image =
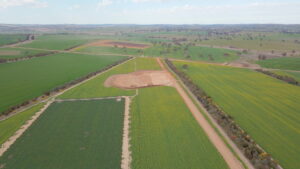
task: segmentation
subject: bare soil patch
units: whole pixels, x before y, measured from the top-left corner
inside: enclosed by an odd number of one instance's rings
[[[227,63],[223,65],[229,66],[243,68],[257,69],[261,67],[260,66],[256,64],[253,64],[245,62],[230,62],[232,63]]]
[[[141,71],[137,71],[132,73],[126,74],[124,74],[114,75],[105,80],[105,84],[104,82],[105,87],[115,87],[125,89],[133,89],[149,87],[154,86],[173,86],[173,82],[169,75],[166,71],[150,71],[145,70]]]
[[[99,46],[116,47],[122,48],[124,47],[129,48],[144,49],[150,47],[150,45],[146,44],[135,43],[129,42],[114,41],[106,40],[102,40],[100,41],[99,41],[88,44],[88,46]]]
[[[6,56],[19,55],[20,53],[20,51],[9,50],[7,51],[0,51],[0,56]]]

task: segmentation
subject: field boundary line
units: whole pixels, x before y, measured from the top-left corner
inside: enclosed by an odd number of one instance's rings
[[[112,97],[107,97],[93,98],[88,98],[74,99],[55,99],[54,102],[63,102],[78,101],[85,101],[100,100],[105,100],[122,98],[127,97],[125,96],[114,96]]]
[[[160,66],[161,66],[163,70],[167,71],[173,80],[174,82],[174,86],[177,91],[192,114],[199,125],[203,130],[204,131],[211,142],[215,147],[219,153],[220,153],[224,160],[227,164],[229,168],[234,169],[244,169],[243,165],[242,164],[236,157],[233,153],[217,133],[215,130],[209,123],[205,118],[198,108],[193,102],[186,92],[184,90],[179,84],[172,74],[171,74],[161,61],[160,58],[156,58]]]
[[[49,101],[50,99],[55,98],[60,95],[61,95],[69,90],[70,90],[78,86],[103,74],[128,62],[135,59],[137,57],[133,57],[123,62],[108,69],[104,71],[100,72],[97,74],[91,77],[71,86],[66,89],[55,94],[54,95],[47,98],[40,98],[42,99],[38,101],[31,105],[27,106],[26,106],[23,108],[22,108],[16,112],[11,114],[12,115],[7,116],[3,118],[2,119],[0,115],[0,122],[8,119],[12,117],[17,114],[22,112],[40,103]]]
[[[21,137],[24,132],[37,120],[40,116],[54,101],[54,99],[50,100],[49,100],[46,105],[42,106],[44,107],[42,108],[32,116],[29,120],[25,122],[25,124],[21,126],[21,128],[17,130],[13,136],[12,136],[1,145],[0,150],[0,157],[12,146],[19,137]]]

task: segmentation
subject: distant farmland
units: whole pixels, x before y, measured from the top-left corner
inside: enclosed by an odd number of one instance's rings
[[[288,84],[251,70],[206,64],[182,62],[174,62],[177,67],[188,74],[192,79],[196,83],[207,92],[208,95],[227,113],[232,116],[237,123],[247,132],[253,137],[253,139],[269,153],[285,168],[299,168],[299,160],[300,149],[298,148],[300,140],[299,134],[300,124],[300,117],[299,113],[300,107],[299,103],[300,97],[300,92],[299,87]],[[181,68],[184,64],[188,65],[187,69]]]
[[[11,44],[26,40],[27,39],[27,35],[17,34],[0,34],[0,46],[5,45]]]
[[[37,36],[35,41],[32,42],[32,43],[21,45],[22,47],[37,48],[44,49],[59,50],[63,50],[75,47],[85,43],[87,43],[92,41],[98,39],[97,37],[89,35],[40,35],[42,36]]]
[[[264,60],[257,61],[257,63],[263,67],[268,68],[278,69],[293,70],[299,70],[300,72],[300,57],[285,57],[281,58],[276,58]]]
[[[51,52],[36,50],[28,49],[12,48],[0,48],[0,59],[8,59],[24,57],[29,56],[33,56],[39,54],[46,54]]]
[[[123,122],[124,100],[118,101],[114,100],[82,101],[67,102],[59,103],[55,103],[48,108],[41,116],[13,145],[0,159],[0,166],[4,165],[6,169],[55,169],[74,169],[93,168],[97,165],[97,168],[116,169],[120,168],[122,147],[122,134]]]
[[[101,69],[119,60],[125,58],[120,56],[97,56],[73,54],[57,54],[13,63],[0,64],[0,94],[1,92],[0,101],[0,112],[4,111],[10,107],[23,102],[29,99],[39,96],[48,91],[56,87],[64,84],[70,81],[74,80],[87,74]]]

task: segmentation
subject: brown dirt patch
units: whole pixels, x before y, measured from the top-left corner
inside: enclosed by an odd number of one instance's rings
[[[116,47],[122,48],[124,47],[129,48],[144,49],[150,47],[150,45],[146,44],[135,43],[129,42],[114,41],[106,40],[102,40],[100,41],[99,41],[88,44],[88,46],[102,46],[113,47],[118,46]]]
[[[105,87],[115,87],[125,89],[132,89],[149,87],[154,86],[173,86],[173,82],[169,75],[166,71],[150,71],[142,70],[144,71],[139,71],[127,74],[124,74],[114,75],[108,78],[104,83]]]
[[[20,53],[20,51],[9,50],[7,51],[0,51],[0,56],[4,56],[7,55],[5,56],[19,55]]]
[[[245,68],[256,69],[261,67],[258,65],[245,62],[232,62],[230,63],[225,64],[223,65],[229,66],[243,68]]]

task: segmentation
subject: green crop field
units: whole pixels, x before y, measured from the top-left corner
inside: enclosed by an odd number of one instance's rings
[[[284,57],[280,58],[276,58],[264,60],[257,61],[256,63],[262,66],[262,67],[269,68],[279,69],[292,70],[300,70],[300,57]]]
[[[128,62],[104,73],[95,78],[76,87],[64,93],[64,94],[58,97],[63,99],[70,98],[95,98],[99,97],[118,96],[131,96],[135,94],[135,90],[124,90],[110,87],[110,88],[105,87],[104,84],[105,80],[109,77],[116,74],[123,74],[133,72],[136,70],[159,70],[160,68],[156,61],[152,58],[136,58],[136,59],[128,61]]]
[[[286,83],[252,70],[198,63],[178,62],[174,62],[179,69],[183,70],[182,65],[187,63],[188,67],[185,71],[193,81],[206,91],[209,96],[227,113],[232,116],[237,123],[261,146],[277,160],[285,168],[289,169],[300,168],[300,151],[299,147],[300,139],[300,113],[299,115],[300,106],[299,102],[300,98],[300,88]]]
[[[13,48],[0,48],[0,59],[8,59],[24,57],[29,56],[33,56],[39,54],[44,54],[49,53],[51,52],[36,50],[29,49]]]
[[[22,47],[37,48],[46,49],[59,50],[63,50],[78,46],[83,44],[86,43],[99,39],[100,38],[96,36],[84,35],[43,35],[41,36],[37,36],[36,40],[28,44],[21,45]]]
[[[12,146],[0,159],[0,166],[5,166],[1,169],[55,169],[75,169],[92,168],[115,169],[120,168],[121,160],[122,144],[124,100],[118,101],[114,100],[81,101],[53,103]]]
[[[228,168],[221,156],[208,139],[204,132],[194,118],[175,89],[170,87],[156,87],[154,88],[147,88],[139,90],[139,95],[135,97],[131,106],[131,127],[130,131],[132,158],[132,168],[135,169],[147,168],[180,169],[186,168],[209,169],[223,169]]]
[[[142,55],[142,50],[130,48],[123,48],[117,47],[119,48],[113,47],[96,46],[90,46],[77,50],[79,52],[85,52],[97,54],[116,54],[133,55]]]
[[[26,40],[27,36],[28,35],[14,34],[1,34],[0,37],[0,46],[10,44],[15,43]]]
[[[46,56],[18,62],[0,64],[0,94],[1,92],[0,101],[0,112],[4,111],[10,107],[32,98],[42,95],[43,93],[63,84],[81,77],[90,73],[101,69],[119,60],[125,58],[120,56],[94,56],[90,55],[68,54],[56,54],[54,55]]]
[[[156,46],[149,48],[145,49],[145,56],[158,56],[174,58],[181,59],[197,60],[213,62],[226,62],[235,60],[239,58],[239,57],[236,52],[231,50],[225,49],[211,48],[207,47],[191,46],[188,47],[184,46],[180,46],[164,47],[161,45],[156,45]]]
[[[41,103],[37,105],[30,108],[29,109],[19,113],[3,121],[0,121],[0,146],[9,138],[28,120],[38,111],[45,105],[45,103]]]

